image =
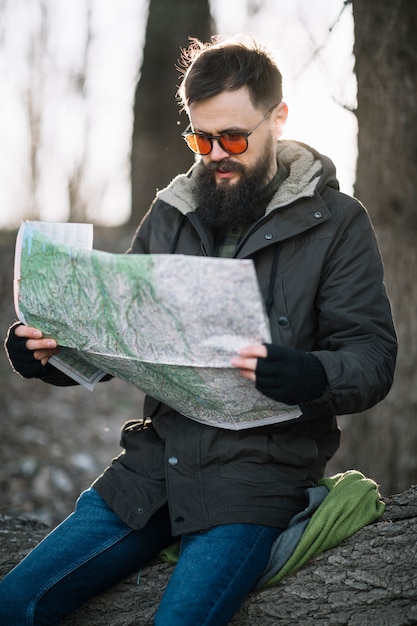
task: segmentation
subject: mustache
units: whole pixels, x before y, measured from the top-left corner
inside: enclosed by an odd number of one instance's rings
[[[241,164],[233,161],[228,158],[225,158],[219,161],[211,161],[207,164],[204,165],[208,171],[213,172],[217,171],[222,172],[243,172],[244,168]]]

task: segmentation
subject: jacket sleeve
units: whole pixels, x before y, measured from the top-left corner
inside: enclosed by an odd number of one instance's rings
[[[167,235],[164,231],[160,232],[155,227],[155,217],[160,209],[161,202],[156,198],[140,223],[133,237],[130,247],[127,251],[128,254],[149,254],[154,251],[153,248],[155,248],[155,253],[168,251],[166,249],[158,250],[158,241],[160,241],[160,245],[165,243],[165,238]],[[169,221],[165,228],[169,232]]]
[[[308,404],[310,408],[321,413],[344,414],[360,412],[373,406],[385,397],[392,385],[397,353],[397,341],[389,301],[383,281],[383,266],[374,231],[366,211],[359,202],[354,201],[347,210],[339,214],[332,243],[328,250],[322,272],[316,304],[319,314],[318,350],[313,352],[325,368],[329,384],[322,397]]]
[[[172,206],[158,198],[153,203],[141,222],[138,227],[133,239],[130,247],[127,252],[139,254],[172,254],[177,252],[177,245],[178,239],[186,221],[185,216]],[[199,238],[194,236],[192,248],[186,250],[188,254],[193,254],[200,251],[200,242]]]

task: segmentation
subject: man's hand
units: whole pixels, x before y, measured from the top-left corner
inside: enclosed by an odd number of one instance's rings
[[[26,338],[25,346],[28,351],[33,351],[33,357],[41,362],[44,367],[51,356],[58,353],[59,349],[55,340],[51,338],[44,337],[41,331],[38,329],[21,324],[16,326],[14,332],[17,337]]]
[[[255,387],[265,395],[275,400],[291,405],[302,404],[319,398],[323,393],[328,383],[327,376],[323,366],[318,358],[310,353],[274,344],[266,344],[264,345],[252,345],[245,347],[239,351],[239,357],[235,357],[231,362],[232,366],[239,368],[241,375],[246,378],[255,382]]]
[[[25,378],[37,378],[42,377],[44,367],[48,362],[51,356],[58,353],[59,349],[54,339],[43,336],[42,332],[38,329],[20,324],[15,324],[9,329],[5,344],[5,348],[7,352],[13,368]]]
[[[267,355],[267,350],[266,346],[262,344],[254,345],[247,346],[239,350],[239,357],[233,358],[231,362],[232,366],[238,368],[242,376],[252,381],[256,381],[256,371],[258,360],[258,358],[265,358]]]

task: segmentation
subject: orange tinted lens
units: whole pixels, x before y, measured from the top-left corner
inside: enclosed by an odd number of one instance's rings
[[[203,136],[196,134],[190,134],[185,137],[188,145],[191,150],[197,154],[204,155],[209,154],[212,148],[210,140],[209,140]]]
[[[219,143],[224,150],[230,153],[234,154],[238,154],[242,153],[246,150],[248,145],[246,137],[244,135],[237,133],[230,133],[226,134],[223,134],[220,136]]]

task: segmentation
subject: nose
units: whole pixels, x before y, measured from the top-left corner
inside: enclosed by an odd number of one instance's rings
[[[210,155],[212,161],[219,161],[225,158],[230,156],[229,153],[224,150],[216,139],[212,139],[212,149]]]

